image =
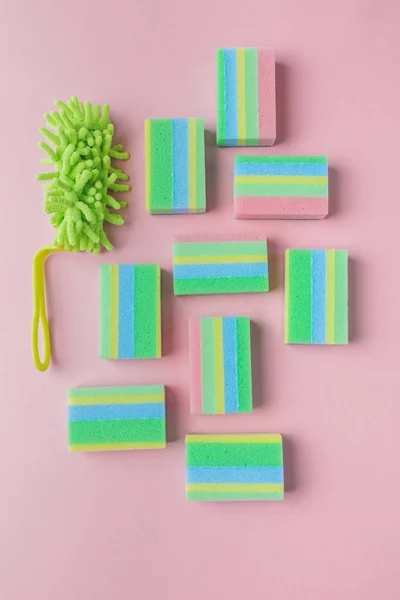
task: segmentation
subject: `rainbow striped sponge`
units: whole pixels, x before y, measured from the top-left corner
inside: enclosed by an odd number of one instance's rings
[[[166,444],[165,393],[164,385],[146,385],[144,386],[93,387],[71,389],[68,394],[68,428],[69,450],[74,451],[92,451],[146,449],[164,448]]]
[[[108,264],[100,266],[100,358],[109,359],[134,359],[161,358],[160,266],[153,264]]]
[[[242,235],[213,237],[213,236],[195,236],[179,236],[175,241],[173,247],[173,267],[174,289],[175,295],[188,295],[221,294],[267,292],[269,288],[267,245],[265,237],[261,236],[248,236]]]
[[[149,214],[175,214],[204,213],[206,209],[205,171],[204,124],[202,119],[191,118],[190,119],[146,119],[145,124],[146,187],[146,204]]]
[[[325,157],[313,156],[309,157],[299,156],[236,156],[234,164],[234,213],[236,218],[243,219],[324,219],[328,213],[328,163]]]
[[[274,144],[276,137],[275,63],[275,54],[273,50],[258,48],[239,48],[235,49],[217,49],[217,146],[270,146]]]
[[[285,258],[285,343],[294,344],[348,344],[348,253],[344,250],[303,250],[291,249],[286,251]]]
[[[191,412],[201,414],[247,413],[252,411],[251,351],[250,338],[250,319],[246,317],[203,317],[201,318],[192,318],[189,323],[189,337],[191,380]]]
[[[195,434],[186,435],[186,495],[188,500],[193,501],[278,500],[284,500],[282,436],[278,434],[213,434],[209,435]]]

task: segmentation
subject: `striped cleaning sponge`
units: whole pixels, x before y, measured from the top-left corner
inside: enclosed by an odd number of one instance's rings
[[[68,413],[69,449],[73,451],[90,451],[162,448],[166,446],[165,396],[164,385],[146,385],[142,386],[93,387],[71,389],[68,394]]]
[[[191,118],[187,119],[147,119],[145,123],[146,177],[146,201],[147,209],[150,214],[173,214],[204,213],[206,209],[205,170],[204,123],[202,119]]]
[[[192,434],[186,436],[186,491],[187,499],[193,501],[271,500],[282,500],[284,495],[282,437],[278,434],[214,434],[208,435]]]
[[[344,250],[323,250],[291,249],[286,251],[285,258],[285,343],[294,344],[348,344],[348,253]]]
[[[252,411],[251,354],[250,343],[250,321],[248,317],[203,317],[201,318],[192,318],[189,323],[189,336],[191,379],[191,412],[207,414],[244,413]]]
[[[226,294],[265,292],[269,291],[267,244],[265,236],[259,235],[248,236],[239,234],[228,236],[190,235],[176,237],[173,248],[173,265],[174,291],[175,295]]]
[[[245,219],[321,219],[326,217],[328,213],[328,165],[326,157],[312,156],[236,156],[234,164],[234,210],[236,218]]]
[[[228,48],[226,49],[217,49],[217,146],[270,146],[275,143],[276,133],[275,65],[275,54],[273,50],[264,48]]]
[[[113,359],[132,359],[157,358],[161,357],[161,324],[160,271],[159,265],[149,264],[100,265],[100,358]]]

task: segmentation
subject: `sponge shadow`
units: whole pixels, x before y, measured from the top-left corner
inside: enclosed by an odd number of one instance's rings
[[[272,291],[276,289],[280,286],[282,278],[282,273],[280,270],[280,262],[278,253],[278,249],[276,243],[268,238],[268,268],[269,290]]]
[[[263,386],[263,374],[265,374],[265,370],[266,364],[263,360],[262,351],[262,343],[263,329],[261,325],[251,320],[250,324],[251,342],[251,354],[252,376],[253,404],[254,409],[263,405],[263,395],[264,391]]]
[[[276,63],[276,69],[275,73],[276,83],[276,127],[277,125],[276,145],[285,142],[289,136],[289,101],[290,95],[288,87],[289,85],[289,74],[290,70],[287,64],[281,63]]]
[[[348,316],[349,322],[348,326],[349,342],[355,342],[360,336],[360,320],[358,308],[358,295],[360,294],[359,267],[359,263],[353,258],[349,256],[348,263]]]
[[[176,391],[172,388],[168,386],[165,391],[166,396],[165,400],[166,404],[166,431],[167,443],[172,443],[178,441],[178,417],[179,413],[178,408],[177,395]]]
[[[174,301],[173,286],[173,278],[171,273],[163,269],[161,272],[161,288],[162,300],[161,304],[162,320],[162,357],[172,353],[173,349],[174,339],[173,314],[173,305]]]
[[[296,469],[295,446],[291,437],[284,435],[283,438],[283,453],[284,475],[284,491],[288,493],[292,492],[298,488],[297,474]]]
[[[216,136],[215,132],[205,130],[205,154],[206,176],[206,196],[207,212],[211,211],[217,207],[218,187],[218,170],[216,158],[218,149],[216,145]]]
[[[329,211],[328,218],[337,214],[340,210],[340,195],[341,197],[340,188],[340,182],[338,170],[334,167],[328,166],[328,175],[329,197]]]

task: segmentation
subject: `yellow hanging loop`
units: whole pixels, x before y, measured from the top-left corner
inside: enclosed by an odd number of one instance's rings
[[[49,366],[51,358],[51,345],[50,334],[46,310],[45,273],[44,264],[46,259],[51,253],[64,251],[63,248],[53,246],[41,248],[35,255],[33,261],[33,301],[34,307],[33,314],[31,343],[33,360],[36,368],[40,371],[46,371]],[[38,339],[40,326],[42,328],[43,340],[43,362],[41,361],[40,356]]]

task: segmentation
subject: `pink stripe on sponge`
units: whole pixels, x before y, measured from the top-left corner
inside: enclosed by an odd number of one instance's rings
[[[271,146],[275,143],[276,137],[276,105],[275,82],[275,54],[273,50],[259,49],[258,52],[258,101],[259,123],[259,138],[258,145],[263,146]]]
[[[202,384],[201,361],[201,343],[200,318],[192,318],[189,322],[189,344],[190,366],[190,401],[191,413],[198,414],[202,414]]]
[[[324,219],[328,214],[328,199],[324,197],[260,197],[240,196],[234,198],[234,217],[240,219]]]

